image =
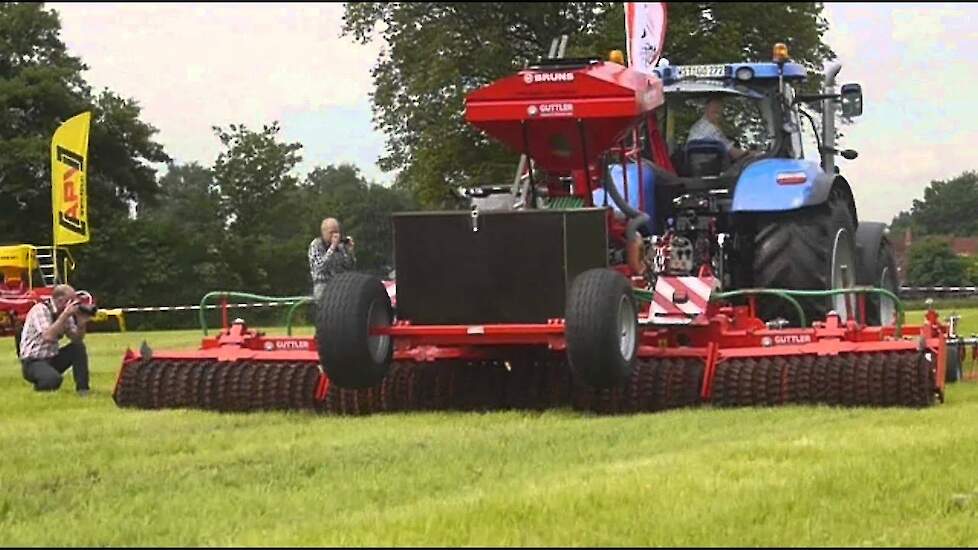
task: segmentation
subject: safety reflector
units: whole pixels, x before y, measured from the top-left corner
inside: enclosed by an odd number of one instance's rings
[[[787,185],[802,184],[807,181],[807,175],[803,172],[788,172],[778,174],[777,179],[777,183],[781,185]]]

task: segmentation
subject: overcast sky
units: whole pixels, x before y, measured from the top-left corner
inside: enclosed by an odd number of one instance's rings
[[[340,36],[342,4],[330,4],[108,4],[51,4],[62,16],[63,40],[90,68],[85,77],[96,88],[106,87],[124,96],[136,98],[143,107],[144,119],[160,130],[158,138],[177,161],[212,164],[220,148],[211,126],[243,123],[255,128],[278,119],[286,139],[304,144],[302,173],[317,165],[347,161],[357,164],[368,178],[387,183],[393,178],[375,167],[385,139],[372,128],[369,94],[371,89],[370,69],[378,56],[379,45],[362,46]],[[826,3],[830,29],[826,39],[844,65],[839,81],[862,83],[865,113],[847,128],[843,145],[861,153],[855,161],[838,160],[854,189],[860,218],[888,221],[900,210],[909,208],[931,180],[948,178],[978,167],[978,115],[971,75],[978,74],[978,31],[978,4],[892,4]]]

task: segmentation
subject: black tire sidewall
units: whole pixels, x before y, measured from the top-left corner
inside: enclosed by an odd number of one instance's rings
[[[959,346],[952,345],[947,347],[947,357],[945,369],[945,382],[954,383],[960,381],[962,373],[962,364],[961,357],[962,351]]]
[[[897,295],[899,294],[899,284],[897,278],[897,269],[895,256],[888,239],[884,235],[877,249],[877,253],[873,267],[873,275],[872,286],[886,289]],[[867,325],[872,326],[880,326],[882,322],[882,305],[888,301],[888,297],[872,294],[867,297]],[[884,269],[889,269],[893,283],[892,288],[887,288],[882,280]]]
[[[824,203],[789,212],[756,214],[752,216],[752,249],[746,256],[751,258],[750,286],[777,289],[827,290],[832,288],[833,268],[833,249],[838,231],[845,228],[845,235],[840,245],[849,248],[851,261],[849,280],[855,283],[857,275],[855,270],[858,263],[855,235],[855,226],[847,194],[839,188],[834,188]],[[782,317],[792,320],[798,317],[791,305],[781,299],[761,297],[759,303],[761,316],[765,320]],[[813,321],[822,320],[834,306],[833,298],[806,298],[799,299],[809,324]],[[844,316],[846,311],[839,311],[840,315]]]
[[[368,321],[371,306],[384,308],[388,323],[393,322],[393,311],[388,294],[379,279],[360,273],[351,272],[338,275],[330,283],[319,302],[316,329],[316,341],[321,364],[331,382],[341,387],[352,389],[361,389],[379,384],[387,374],[393,355],[392,339],[388,338],[379,361],[370,351],[370,341]]]
[[[849,287],[856,286],[858,264],[859,260],[857,255],[855,223],[845,195],[834,188],[829,198],[829,206],[832,216],[832,238],[829,245],[834,247],[835,237],[840,229],[845,229],[844,238],[838,242],[839,246],[848,248],[850,261],[848,265],[848,271]],[[841,251],[837,258],[830,255],[830,260],[828,280],[829,288],[832,288],[833,280],[832,263],[843,257]],[[841,295],[851,297],[850,301],[853,319],[858,316],[858,302],[853,294],[848,295]],[[833,296],[823,305],[828,309],[820,316],[823,317],[830,310],[836,309]],[[842,310],[837,312],[845,321],[846,313],[843,305]]]
[[[636,362],[640,333],[635,314],[634,345],[630,357],[626,359],[621,352],[619,305],[624,297],[634,313],[638,311],[630,283],[620,273],[607,269],[593,269],[583,273],[576,278],[569,292],[566,315],[566,336],[568,361],[576,382],[581,385],[597,388],[608,388],[621,384],[630,376]]]

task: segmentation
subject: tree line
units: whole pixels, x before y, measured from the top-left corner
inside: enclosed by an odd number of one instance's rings
[[[967,171],[957,176],[946,180],[935,180],[925,189],[923,199],[915,199],[910,210],[900,212],[891,223],[891,234],[902,239],[909,230],[912,244],[907,252],[907,271],[904,278],[907,284],[915,286],[978,286],[978,255],[959,255],[952,247],[953,237],[978,238],[978,172]]]

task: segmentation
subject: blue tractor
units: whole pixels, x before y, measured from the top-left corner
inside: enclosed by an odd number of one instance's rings
[[[834,83],[842,65],[834,63],[825,70],[821,94],[799,92],[809,73],[802,65],[788,61],[786,48],[778,44],[773,62],[675,66],[664,62],[655,70],[664,83],[666,105],[649,124],[654,124],[667,145],[675,174],[643,159],[641,171],[635,162],[627,162],[624,178],[621,163],[610,163],[606,172],[611,205],[629,217],[641,216],[647,222],[640,228],[646,238],[647,264],[654,275],[698,275],[706,264],[725,289],[753,288],[819,290],[867,286],[898,292],[896,264],[885,224],[858,220],[851,185],[836,166],[836,156],[854,160],[856,151],[836,149],[836,120],[838,107],[846,119],[862,114],[862,93],[859,84],[846,84],[836,93]],[[803,302],[807,319],[822,319],[832,309],[845,319],[859,317],[855,300],[840,294],[834,297],[807,299]],[[770,321],[792,324],[797,315],[787,302],[775,298],[760,301],[760,317]],[[865,319],[870,325],[889,324],[894,321],[894,305],[869,294]],[[602,187],[594,193],[594,204],[610,202]],[[646,139],[646,157],[653,158],[651,139]],[[649,134],[643,131],[636,133],[640,140]]]

